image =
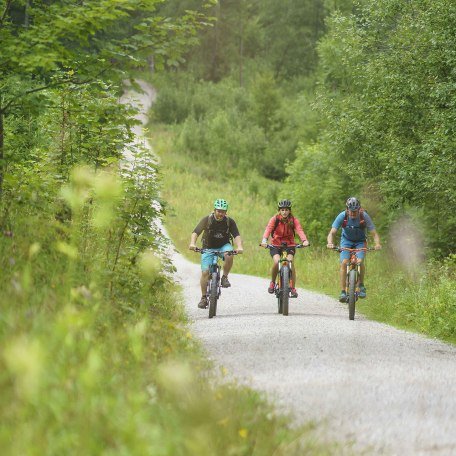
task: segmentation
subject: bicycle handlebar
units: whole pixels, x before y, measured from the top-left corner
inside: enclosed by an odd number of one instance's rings
[[[203,254],[204,253],[208,252],[219,255],[222,254],[226,254],[230,256],[239,254],[237,250],[227,251],[221,251],[213,250],[205,248],[200,248],[196,247],[194,250],[195,252]]]
[[[310,246],[310,242],[307,246],[305,246],[302,244],[297,244],[293,246],[277,246],[270,244],[266,244],[266,247],[263,248],[269,249],[276,248],[280,249],[291,248],[305,248]],[[263,247],[262,243],[258,245],[261,247]]]
[[[376,251],[376,249],[371,247],[357,248],[348,248],[339,246],[335,246],[332,248],[330,248],[330,250],[339,251],[337,252],[347,251],[351,252],[370,251]]]

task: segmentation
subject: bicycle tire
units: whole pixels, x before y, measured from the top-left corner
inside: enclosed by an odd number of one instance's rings
[[[281,294],[280,279],[276,284],[275,292],[277,297],[278,309],[278,313],[281,314],[283,313],[283,309],[282,305]]]
[[[290,278],[289,275],[290,271],[287,265],[281,268],[282,280],[281,294],[282,306],[282,313],[284,316],[288,316],[289,304],[289,282]]]
[[[216,314],[217,307],[218,293],[218,276],[217,272],[213,272],[210,279],[209,305],[209,318],[213,318]]]
[[[355,314],[356,292],[357,273],[355,269],[351,269],[349,272],[348,283],[349,281],[348,292],[348,300],[349,314],[349,318],[350,320],[354,320]]]

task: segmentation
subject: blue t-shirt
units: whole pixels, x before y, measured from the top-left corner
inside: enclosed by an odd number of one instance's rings
[[[366,234],[365,229],[360,227],[360,218],[358,213],[358,217],[352,218],[348,217],[347,224],[346,228],[342,228],[342,240],[346,240],[352,242],[361,242],[366,240]],[[331,227],[337,230],[341,227],[345,217],[345,211],[342,211],[336,218]],[[375,227],[369,215],[364,210],[364,215],[365,227],[370,231],[375,230]]]

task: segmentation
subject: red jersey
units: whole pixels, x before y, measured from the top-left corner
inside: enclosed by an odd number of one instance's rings
[[[279,213],[270,219],[263,235],[263,239],[268,239],[274,229],[277,217],[279,220],[272,239],[271,244],[275,246],[281,246],[281,242],[286,242],[288,246],[295,246],[296,244],[294,238],[295,234],[297,234],[302,242],[307,240],[306,234],[304,232],[298,219],[290,215],[285,221]]]

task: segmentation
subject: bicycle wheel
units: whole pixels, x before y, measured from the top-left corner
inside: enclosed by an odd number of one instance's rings
[[[290,278],[289,277],[290,271],[288,267],[289,266],[284,266],[281,270],[282,278],[281,276],[282,285],[281,290],[282,310],[283,315],[286,316],[288,315],[289,301],[289,282]]]
[[[276,282],[275,291],[275,293],[277,298],[278,308],[278,313],[281,314],[283,313],[283,309],[282,304],[281,295],[280,278],[278,282]]]
[[[356,293],[356,287],[357,277],[356,270],[352,268],[349,272],[348,282],[349,280],[348,293],[349,315],[349,320],[354,320],[355,313]]]
[[[214,271],[211,275],[210,281],[209,304],[209,318],[213,318],[216,314],[218,295],[218,273]]]

